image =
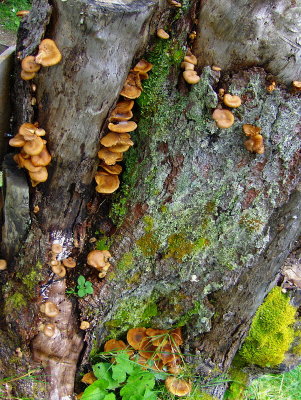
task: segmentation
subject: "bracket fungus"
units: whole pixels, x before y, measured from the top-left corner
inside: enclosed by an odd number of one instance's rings
[[[163,28],[159,28],[157,31],[157,36],[162,39],[166,40],[169,39],[170,36],[169,35]]]
[[[60,52],[55,43],[52,39],[43,39],[39,46],[39,51],[36,57],[35,58],[36,63],[40,64],[45,67],[53,66],[54,65],[58,64],[61,60],[62,57]]]
[[[106,273],[110,266],[110,264],[108,261],[111,256],[111,254],[106,250],[93,250],[88,254],[87,259],[87,264],[95,268],[100,272],[101,278],[105,276]]]
[[[123,157],[123,154],[121,153],[115,153],[110,151],[106,148],[102,148],[98,153],[98,158],[104,161],[107,165],[112,166],[110,165],[115,165],[117,161],[122,161]]]
[[[263,136],[260,134],[261,130],[261,128],[254,125],[248,124],[244,124],[243,126],[243,130],[246,135],[250,137],[248,140],[246,140],[244,144],[247,150],[251,152],[254,152],[258,154],[263,154],[264,152]]]
[[[222,129],[231,127],[233,125],[234,121],[234,116],[231,111],[224,109],[215,109],[212,115],[212,117],[215,121],[217,126]]]
[[[117,190],[120,184],[119,178],[118,175],[112,175],[104,171],[98,171],[95,176],[95,180],[97,184],[96,189],[97,193],[110,194]]]
[[[184,60],[181,64],[181,68],[184,69],[183,76],[185,81],[190,84],[196,84],[200,81],[200,77],[194,69],[197,64],[197,58],[189,51],[184,58]]]

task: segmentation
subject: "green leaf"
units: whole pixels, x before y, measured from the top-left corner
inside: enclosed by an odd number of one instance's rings
[[[116,397],[114,393],[110,393],[108,394],[107,394],[103,400],[115,400],[116,398]]]
[[[135,373],[129,376],[126,383],[120,391],[120,393],[124,400],[135,400],[131,398],[136,395],[141,399],[144,395],[146,388],[152,389],[155,384],[155,379],[152,373],[147,371],[141,371]]]
[[[92,287],[89,287],[85,289],[87,295],[88,294],[93,294],[94,291]]]
[[[77,281],[80,286],[84,285],[86,281],[85,277],[81,275],[78,277],[78,281]]]
[[[84,297],[86,295],[86,291],[84,289],[80,288],[79,288],[77,293],[79,297]]]
[[[107,384],[108,383],[97,380],[86,388],[81,398],[81,400],[103,400],[106,396],[108,392],[105,390],[107,386]]]
[[[112,364],[103,362],[101,363],[95,364],[93,367],[93,372],[95,376],[99,379],[104,380],[106,381],[108,385],[107,388],[110,389],[114,389],[118,387],[119,383],[115,381],[112,377]]]
[[[157,395],[156,392],[153,391],[147,388],[146,389],[142,400],[155,400],[157,399]]]
[[[85,287],[88,288],[88,287],[92,287],[92,282],[88,281],[85,282]]]

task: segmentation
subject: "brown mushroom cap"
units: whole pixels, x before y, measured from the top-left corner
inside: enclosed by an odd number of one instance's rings
[[[177,347],[173,346],[169,343],[166,344],[160,347],[160,351],[158,352],[158,356],[163,362],[165,364],[178,361],[179,359],[179,362],[181,358],[180,357],[179,350]]]
[[[89,372],[87,373],[82,377],[81,382],[85,383],[89,385],[90,385],[96,381],[97,379],[94,374],[93,372]]]
[[[115,108],[113,109],[112,113],[124,113],[128,111],[131,111],[134,105],[134,100],[124,100],[117,103]]]
[[[122,144],[131,145],[135,144],[131,141],[131,137],[128,133],[124,132],[126,133],[109,132],[108,134],[103,137],[100,141],[101,144],[106,147],[110,147],[115,145],[118,144]]]
[[[169,35],[164,29],[160,28],[157,31],[157,36],[162,39],[169,39],[170,36]]]
[[[37,167],[40,166],[46,166],[50,163],[52,158],[45,145],[44,144],[43,150],[37,155],[31,157],[31,161],[33,165]]]
[[[133,116],[133,114],[131,110],[123,112],[118,111],[117,113],[116,111],[111,113],[110,118],[109,116],[109,121],[112,122],[122,121],[126,121],[130,120]]]
[[[58,308],[55,304],[50,301],[46,301],[45,303],[40,306],[40,311],[46,315],[47,316],[51,318],[52,318],[56,317],[59,313],[59,309]]]
[[[127,151],[128,151],[128,150],[131,146],[132,145],[118,144],[113,146],[112,146],[107,149],[111,151],[112,152],[123,153]]]
[[[90,328],[90,323],[87,321],[81,321],[80,328],[82,330],[86,330]]]
[[[297,91],[300,91],[301,89],[301,81],[293,81],[292,84],[293,88]]]
[[[0,259],[0,270],[6,270],[7,268],[7,261],[3,259]]]
[[[45,324],[43,327],[42,332],[48,337],[53,337],[57,329],[55,325],[56,324],[54,324],[48,323],[50,324]]]
[[[27,56],[22,60],[21,65],[22,69],[26,72],[28,72],[30,73],[39,71],[41,67],[41,65],[37,64],[34,56]]]
[[[62,252],[63,250],[63,248],[61,244],[57,243],[53,243],[51,248],[51,252],[55,254],[58,254]]]
[[[240,106],[241,104],[241,99],[240,97],[235,95],[225,94],[223,98],[223,101],[225,105],[232,108],[236,108]]]
[[[187,70],[194,70],[194,66],[195,68],[194,64],[184,61],[181,64],[181,68]]]
[[[46,181],[48,177],[48,173],[46,167],[40,167],[42,168],[38,171],[34,172],[29,172],[29,175],[31,179],[32,180],[39,183],[44,182]]]
[[[120,91],[120,95],[124,96],[126,98],[130,99],[134,99],[138,98],[141,95],[142,91],[141,89],[135,86],[129,85],[124,85],[124,86],[121,92]]]
[[[23,80],[30,80],[34,78],[36,74],[35,72],[27,72],[22,69],[20,75]]]
[[[165,385],[168,391],[173,394],[177,396],[184,396],[188,395],[191,391],[192,388],[190,383],[182,379],[177,379],[176,377],[170,376],[165,381]]]
[[[106,250],[93,250],[88,254],[87,259],[87,264],[95,268],[100,271],[108,266],[108,261],[111,256],[110,252]]]
[[[31,141],[35,139],[36,137],[35,130],[36,132],[37,128],[34,124],[28,123],[23,123],[19,128],[18,133],[24,137],[25,141]]]
[[[264,153],[263,136],[259,134],[251,136],[245,143],[244,143],[247,150],[252,152],[256,152],[258,154],[262,154]]]
[[[118,175],[113,175],[109,174],[106,172],[98,171],[96,174],[95,178],[97,185],[95,190],[99,193],[106,194],[110,194],[117,190],[119,188],[120,182]]]
[[[134,71],[143,72],[149,72],[152,68],[153,66],[154,65],[143,59],[141,59],[135,66],[133,69]]]
[[[98,158],[102,160],[108,165],[113,165],[117,163],[115,162],[122,161],[123,157],[122,153],[114,153],[105,148],[102,148],[98,153]]]
[[[136,350],[140,350],[142,347],[145,341],[149,340],[149,338],[146,334],[146,328],[142,327],[137,327],[139,328],[134,328],[130,329],[127,333],[127,340],[130,345]]]
[[[19,161],[22,165],[22,166],[30,172],[38,172],[43,168],[40,166],[36,166],[32,163],[31,159],[24,159],[22,156],[22,154],[19,154]]]
[[[144,340],[140,347],[139,354],[146,359],[158,359],[158,355],[156,353],[157,347],[152,344],[151,338],[148,338]]]
[[[125,133],[134,131],[137,127],[137,124],[133,121],[121,121],[117,123],[109,123],[107,128],[113,132],[121,133]]]
[[[122,340],[111,339],[105,343],[104,347],[104,351],[107,352],[122,350],[124,350],[128,347],[127,346]]]
[[[184,80],[188,83],[191,84],[197,84],[200,80],[200,76],[198,76],[196,71],[192,70],[185,70],[183,73]]]
[[[44,143],[43,141],[40,137],[36,136],[35,137],[33,140],[27,141],[23,147],[23,151],[29,155],[32,156],[37,155],[41,153],[44,147]]]
[[[168,340],[169,339],[168,334],[168,330],[156,329],[151,328],[147,328],[146,331],[147,337],[148,335],[151,339],[153,345],[156,346],[161,346],[165,344]]]
[[[242,127],[244,132],[246,135],[247,136],[251,136],[251,137],[260,133],[261,132],[261,128],[254,125],[248,124],[244,124]]]
[[[65,277],[66,273],[66,269],[60,262],[56,265],[52,265],[52,272],[56,274],[60,277]]]
[[[45,67],[51,66],[55,65],[60,62],[62,57],[61,54],[54,41],[50,39],[43,39],[39,46],[39,51],[36,57],[35,58],[36,63],[40,64]]]
[[[216,123],[219,128],[228,128],[232,126],[234,122],[234,116],[231,111],[224,109],[217,109],[213,112],[212,117]]]
[[[16,16],[20,17],[22,18],[30,13],[30,11],[28,10],[21,10],[16,12]]]
[[[113,175],[119,175],[122,171],[122,166],[116,164],[112,166],[110,166],[104,163],[101,163],[100,166],[102,169],[109,173]]]
[[[62,260],[63,265],[68,268],[72,268],[76,267],[76,262],[72,257],[68,257],[68,258]]]
[[[194,65],[197,65],[197,58],[192,54],[188,55],[187,54],[184,58],[184,61],[190,63]]]
[[[9,145],[13,147],[22,147],[24,146],[26,142],[23,136],[19,134],[16,134],[14,137],[9,140]]]
[[[172,345],[173,344],[179,345],[178,346],[183,344],[183,341],[181,329],[180,327],[174,329],[169,332]]]

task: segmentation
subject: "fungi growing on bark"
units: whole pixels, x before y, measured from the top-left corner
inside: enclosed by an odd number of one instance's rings
[[[87,259],[87,264],[95,268],[100,272],[99,277],[102,278],[106,275],[106,273],[110,266],[110,264],[108,261],[111,256],[111,254],[106,250],[93,250],[88,254]]]
[[[104,171],[98,171],[95,176],[95,180],[97,184],[96,189],[97,193],[110,194],[117,190],[120,184],[119,178],[118,175],[112,175]]]
[[[196,71],[192,70],[185,70],[183,73],[184,80],[188,83],[191,84],[195,84],[199,82],[200,80],[200,76],[198,76]]]
[[[57,264],[53,265],[52,266],[52,272],[53,272],[58,275],[58,276],[62,278],[66,276],[66,269],[62,264],[61,262],[57,262]]]
[[[51,252],[55,254],[58,254],[62,252],[63,250],[63,248],[61,244],[57,243],[53,243],[51,247]]]
[[[107,352],[122,350],[124,350],[128,347],[127,346],[122,340],[110,339],[104,345],[104,351]]]
[[[68,257],[68,258],[62,260],[63,265],[68,268],[75,268],[76,266],[76,262],[72,257]]]
[[[47,301],[40,306],[40,311],[46,315],[47,317],[54,318],[59,314],[59,310],[57,306],[52,302],[51,301]]]
[[[55,324],[50,323],[45,325],[43,324],[40,328],[40,329],[44,334],[44,335],[48,337],[52,337],[56,334],[59,333],[57,329]]]
[[[36,63],[35,58],[34,56],[27,56],[22,60],[21,64],[21,68],[26,72],[30,73],[34,72],[38,72],[40,70],[41,66],[40,64]]]
[[[113,123],[109,123],[108,125],[108,129],[113,132],[122,133],[126,133],[134,131],[137,127],[137,124],[133,121],[119,121],[121,122]]]
[[[254,152],[258,154],[263,154],[264,152],[263,136],[260,134],[261,130],[261,128],[250,124],[244,124],[243,126],[243,130],[246,135],[250,137],[248,140],[246,140],[244,144],[247,150],[251,152]]]
[[[136,350],[140,350],[145,342],[148,340],[149,340],[149,338],[146,333],[146,328],[142,327],[137,327],[139,328],[134,328],[130,329],[127,333],[127,340],[130,345]]]
[[[3,259],[0,259],[0,270],[6,270],[7,268],[7,261]]]
[[[157,36],[162,39],[169,39],[170,36],[169,35],[164,29],[160,28],[157,31]]]
[[[122,161],[123,157],[122,153],[115,153],[110,151],[106,148],[102,148],[98,153],[98,158],[104,161],[107,165],[112,166],[110,165],[115,165],[117,161]]]
[[[21,18],[22,18],[30,13],[30,11],[28,10],[21,10],[16,12],[16,16],[20,17]]]
[[[55,65],[60,62],[62,57],[60,52],[55,43],[52,39],[43,39],[39,46],[39,51],[36,57],[35,58],[36,63],[40,64],[45,67],[47,67]]]
[[[237,108],[241,105],[241,101],[240,97],[235,95],[225,94],[223,97],[223,101],[226,106],[233,108]]]
[[[185,81],[190,84],[195,84],[199,82],[200,78],[197,74],[197,73],[194,69],[197,64],[197,60],[195,56],[189,51],[185,57],[184,56],[184,60],[181,64],[181,68],[185,69],[184,73],[183,71],[183,76]]]
[[[215,109],[212,115],[212,117],[215,121],[217,126],[222,129],[231,127],[233,125],[234,121],[234,116],[231,111],[224,109]]]
[[[90,328],[90,323],[87,321],[81,321],[80,328],[82,330],[86,330]]]
[[[191,392],[192,386],[191,388],[191,383],[186,381],[183,379],[178,379],[173,376],[171,376],[165,379],[165,385],[168,391],[174,395],[179,396],[186,396]]]
[[[121,166],[117,164],[110,166],[104,163],[101,163],[99,166],[105,171],[113,175],[119,175],[122,171],[122,166]]]
[[[100,140],[100,143],[104,146],[108,148],[109,147],[114,146],[118,144],[128,145],[131,146],[134,144],[131,140],[131,136],[126,132],[124,133],[110,132]]]

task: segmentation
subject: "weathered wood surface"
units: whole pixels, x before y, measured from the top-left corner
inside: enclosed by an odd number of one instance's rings
[[[254,66],[263,66],[277,79],[288,84],[295,80],[301,80],[301,43],[300,39],[301,29],[301,0],[293,1],[288,0],[266,1],[257,0],[251,2],[247,0],[221,2],[217,0],[212,1],[203,1],[199,19],[199,34],[197,40],[197,47],[199,59],[202,65],[218,65],[224,69],[229,70]]]

